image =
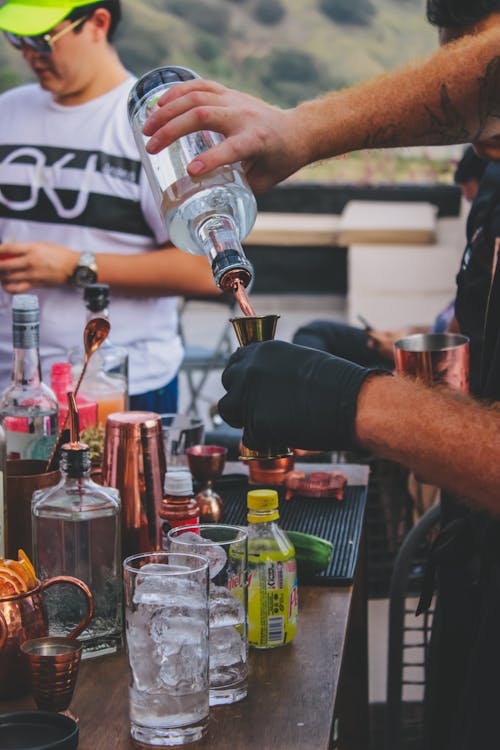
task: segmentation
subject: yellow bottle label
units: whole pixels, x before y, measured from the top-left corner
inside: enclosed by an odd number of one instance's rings
[[[276,552],[266,552],[265,559],[258,562],[249,555],[248,606],[249,644],[259,648],[269,648],[283,645],[292,641],[295,634],[298,609],[298,595],[295,557],[283,558],[282,553]]]

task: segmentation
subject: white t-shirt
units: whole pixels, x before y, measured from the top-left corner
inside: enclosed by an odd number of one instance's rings
[[[102,96],[78,106],[61,106],[54,102],[50,93],[31,83],[0,94],[0,239],[19,242],[42,241],[62,244],[75,251],[129,255],[150,251],[169,240],[141,165],[127,116],[127,97],[135,79],[131,78]],[[114,293],[111,289],[110,316],[112,341],[127,348],[129,355],[130,394],[134,395],[165,386],[177,373],[183,354],[181,342],[177,333],[177,298],[143,298]],[[87,315],[82,289],[61,286],[52,288],[30,290],[38,296],[40,305],[40,347],[44,380],[48,383],[51,363],[65,360],[68,349],[80,346]],[[12,342],[10,304],[3,306],[0,298],[0,390],[9,383],[12,357]],[[10,299],[0,288],[1,297]]]

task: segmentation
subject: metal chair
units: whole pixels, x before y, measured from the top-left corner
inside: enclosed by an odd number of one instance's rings
[[[440,519],[440,504],[438,503],[428,510],[411,529],[404,540],[395,561],[390,587],[389,606],[388,661],[385,719],[385,750],[402,750],[418,748],[423,737],[423,703],[426,667],[433,613],[433,607],[416,618],[415,613],[428,552]]]
[[[179,309],[179,317],[178,330],[184,349],[184,356],[180,371],[185,374],[189,393],[189,401],[184,413],[201,416],[199,409],[199,400],[203,400],[203,389],[211,372],[224,369],[229,357],[236,347],[235,339],[229,318],[233,316],[236,305],[233,294],[223,294],[216,297],[192,297],[184,298]],[[186,326],[183,317],[187,311],[189,306],[192,302],[202,302],[221,305],[227,307],[227,317],[213,347],[190,344],[186,332]]]

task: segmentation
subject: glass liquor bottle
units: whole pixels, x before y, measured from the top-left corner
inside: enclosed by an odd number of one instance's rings
[[[210,174],[197,178],[190,176],[185,167],[198,155],[223,139],[222,135],[205,130],[183,136],[156,155],[149,154],[145,148],[148,138],[141,133],[144,123],[157,106],[157,101],[168,88],[180,82],[198,78],[197,74],[183,67],[169,66],[152,70],[137,81],[130,93],[128,104],[129,118],[148,179],[171,240],[177,247],[194,254],[206,255],[211,263],[215,282],[221,288],[227,291],[247,287],[253,277],[253,269],[243,250],[241,242],[253,226],[256,216],[256,202],[239,164],[225,165],[214,170]]]
[[[87,370],[78,393],[88,401],[97,402],[97,422],[101,427],[105,427],[107,415],[114,412],[126,411],[128,407],[128,353],[125,347],[114,344],[108,337],[90,359]],[[88,311],[87,322],[97,317],[109,318],[109,286],[105,284],[90,284],[84,288],[84,299]],[[80,373],[84,360],[84,353],[83,348],[75,348],[69,352],[68,357],[72,365],[75,380]]]
[[[5,433],[7,454],[7,459],[48,459],[57,435],[58,413],[58,402],[53,392],[42,380],[39,346],[39,311],[38,298],[34,295],[14,295],[12,302],[13,360],[11,383],[3,393],[0,399],[0,414]]]
[[[263,489],[250,491],[247,496],[248,510],[248,557],[249,579],[248,602],[248,639],[251,646],[262,649],[267,649],[284,645],[293,640],[296,630],[298,607],[298,594],[295,549],[283,530],[276,524],[279,518],[278,503],[278,493],[274,490]]]
[[[35,492],[32,501],[32,525],[34,564],[38,576],[42,581],[53,576],[68,575],[79,578],[89,586],[94,598],[94,616],[79,638],[83,645],[83,659],[116,652],[122,645],[122,612],[120,499],[116,489],[100,486],[90,479],[91,464],[88,446],[79,442],[77,408],[72,392],[69,396],[71,440],[62,446],[60,466],[62,479],[56,486]],[[82,618],[86,605],[80,598],[65,591],[63,596],[46,596],[51,636],[67,635]]]

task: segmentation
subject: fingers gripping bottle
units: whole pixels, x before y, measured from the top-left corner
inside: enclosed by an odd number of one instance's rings
[[[250,646],[266,649],[284,645],[292,641],[295,634],[298,611],[298,595],[295,550],[285,533],[277,524],[279,517],[277,492],[273,490],[262,489],[249,492],[247,497],[248,505],[248,637]]]
[[[224,290],[231,290],[236,281],[247,287],[253,276],[253,269],[242,248],[241,241],[249,232],[256,218],[256,201],[246,181],[240,164],[225,165],[199,178],[192,177],[187,171],[187,166],[199,154],[222,141],[222,135],[208,130],[199,131],[182,137],[155,155],[148,154],[145,147],[149,139],[141,132],[145,121],[154,111],[161,96],[173,85],[199,77],[196,73],[180,66],[165,66],[148,72],[136,82],[129,95],[128,110],[130,122],[146,174],[172,243],[184,251],[207,256],[211,264],[215,283]]]

